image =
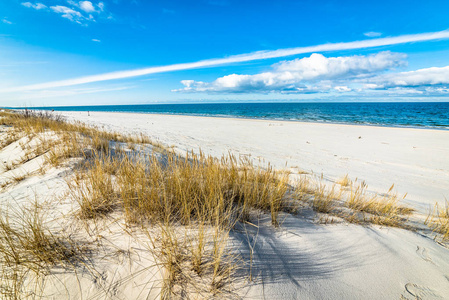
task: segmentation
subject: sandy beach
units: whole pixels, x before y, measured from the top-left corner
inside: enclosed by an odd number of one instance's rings
[[[184,291],[173,298],[290,299],[449,299],[449,251],[422,222],[416,230],[346,221],[337,217],[329,218],[308,206],[304,206],[296,212],[280,211],[280,227],[273,226],[269,212],[262,212],[230,229],[227,238],[226,251],[238,255],[238,271],[231,276],[232,280],[221,293]],[[262,164],[270,163],[277,169],[288,169],[292,173],[290,182],[301,174],[322,174],[329,184],[348,174],[353,179],[366,180],[370,191],[385,193],[393,182],[399,193],[408,192],[405,203],[417,210],[412,220],[423,220],[435,202],[443,203],[448,194],[446,184],[449,180],[449,131],[238,119],[142,114],[86,112],[63,112],[68,121],[80,121],[107,131],[144,135],[181,153],[200,150],[217,157],[229,153],[248,157]],[[45,212],[44,220],[54,234],[68,233],[82,242],[89,241],[90,257],[79,267],[61,269],[52,267],[44,276],[46,284],[39,287],[39,296],[62,299],[160,299],[167,274],[167,265],[163,258],[154,254],[160,236],[154,228],[144,231],[125,220],[122,210],[117,209],[98,219],[82,220],[79,210],[82,203],[73,199],[73,183],[83,177],[76,159],[67,159],[54,166],[49,165],[46,151],[31,159],[23,160],[24,153],[37,148],[41,139],[22,137],[0,150],[2,160],[0,206],[2,213],[27,212],[32,202]],[[175,223],[174,230],[182,233],[176,237],[179,243],[189,235],[196,234],[198,228]],[[23,284],[24,291],[37,283],[27,275]],[[1,126],[2,141],[8,138],[9,127]],[[49,141],[58,138],[50,133],[39,133]],[[203,286],[209,286],[208,280],[197,276]],[[111,185],[119,186],[120,182],[117,178],[111,181]]]
[[[386,192],[394,183],[398,194],[407,194],[405,201],[421,212],[426,213],[437,202],[444,205],[445,198],[449,200],[449,131],[439,130],[330,124],[223,118],[145,114],[90,112],[90,116],[85,112],[62,112],[70,120],[77,120],[109,130],[137,134],[142,133],[154,140],[173,147],[183,154],[187,151],[200,151],[218,157],[229,152],[239,155],[250,155],[252,159],[271,164],[277,168],[286,168],[296,175],[304,171],[318,175],[323,174],[326,179],[334,182],[347,174],[352,179],[365,180],[370,190],[380,193]]]
[[[46,0],[0,1],[0,256],[0,300],[232,300],[449,300],[449,32],[449,1],[338,1],[246,1],[224,0],[179,1],[117,0]]]

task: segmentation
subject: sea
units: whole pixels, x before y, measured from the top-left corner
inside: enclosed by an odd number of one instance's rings
[[[399,127],[410,127],[449,130],[449,102],[414,102],[406,103],[402,102],[394,103],[389,102],[369,103],[277,103],[234,103],[168,104],[124,105],[80,106],[34,107],[32,109],[62,111],[119,112],[156,114],[184,115],[215,117],[243,118],[271,120],[314,122]]]

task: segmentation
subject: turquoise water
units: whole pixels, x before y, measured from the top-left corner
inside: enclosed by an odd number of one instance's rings
[[[35,107],[32,109],[53,109],[57,111],[91,111],[114,112],[151,113],[203,116],[244,118],[319,122],[386,126],[401,127],[412,127],[449,129],[449,102],[443,103],[436,103],[425,102],[421,103],[238,103],[216,104],[169,104],[147,105],[121,105],[99,106]]]

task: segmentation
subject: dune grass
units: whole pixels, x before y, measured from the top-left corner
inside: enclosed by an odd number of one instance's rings
[[[147,234],[153,246],[148,249],[162,263],[164,276],[163,291],[164,299],[180,292],[180,290],[190,289],[219,294],[231,280],[232,275],[237,267],[235,263],[238,259],[235,253],[229,249],[228,240],[229,233],[237,222],[246,221],[252,210],[270,213],[274,227],[279,225],[278,213],[285,207],[286,194],[289,187],[286,173],[255,167],[246,159],[239,160],[233,156],[218,159],[200,154],[189,153],[184,157],[168,151],[163,157],[155,154],[124,154],[118,159],[109,153],[95,153],[81,171],[69,183],[71,193],[80,205],[80,217],[85,218],[95,218],[109,214],[114,210],[123,212],[124,217],[130,226],[135,225],[145,228],[156,228],[157,238],[152,234]]]
[[[27,173],[23,173],[21,174],[16,174],[12,176],[12,178],[13,182],[18,183],[26,179],[28,175]]]
[[[337,182],[336,183],[343,187],[348,187],[352,185],[352,181],[349,177],[347,173],[346,175],[337,180]]]
[[[313,210],[320,213],[329,214],[345,220],[350,223],[361,224],[375,224],[385,226],[407,228],[411,228],[408,222],[408,216],[413,213],[413,209],[401,204],[406,195],[400,197],[393,191],[394,185],[383,195],[368,192],[368,185],[363,181],[359,184],[357,180],[353,181],[346,175],[336,183],[327,185],[323,181],[323,177],[313,180],[306,177],[302,177],[296,186],[296,195],[299,200],[310,204]],[[319,217],[320,223],[333,223],[335,220],[328,217]]]
[[[46,276],[50,274],[51,268],[58,266],[66,268],[73,268],[79,263],[83,261],[88,251],[87,244],[78,242],[69,235],[62,233],[56,233],[45,225],[41,206],[40,208],[35,202],[30,209],[24,209],[15,212],[0,210],[0,294],[2,299],[20,299],[29,293],[33,293],[36,297],[40,297],[37,293]],[[34,278],[35,285],[31,284],[30,277]]]
[[[232,284],[235,279],[236,270],[241,269],[242,262],[241,257],[229,248],[229,231],[219,227],[196,222],[190,226],[176,226],[170,223],[144,227],[147,236],[146,240],[139,237],[139,241],[148,240],[149,244],[143,246],[154,256],[160,267],[163,277],[161,295],[161,299],[168,299],[188,297],[198,299],[212,298],[227,299],[233,293]]]
[[[15,130],[9,130],[4,133],[0,142],[0,149],[2,149],[17,141],[21,138],[21,136],[19,132]]]
[[[169,152],[164,153],[163,157],[156,153],[121,154],[119,159],[110,152],[100,152],[94,151],[85,165],[87,172],[81,172],[70,185],[72,193],[79,202],[85,215],[92,215],[95,207],[104,206],[108,199],[117,198],[117,204],[124,210],[127,221],[131,223],[139,223],[156,220],[159,222],[176,221],[182,224],[189,224],[191,220],[203,219],[208,222],[224,224],[225,219],[230,224],[247,216],[250,209],[258,209],[270,212],[273,225],[278,226],[277,215],[284,205],[283,200],[289,187],[287,173],[253,166],[251,162],[246,159],[239,160],[232,155],[218,159],[200,154],[187,153],[185,157]],[[111,179],[114,179],[114,189]],[[103,213],[108,210],[100,209]],[[92,214],[87,212],[92,209]]]
[[[156,146],[157,152],[140,151],[135,143],[150,143],[143,135],[132,137],[108,133],[76,123],[70,124],[51,113],[39,113],[27,111],[17,114],[6,114],[0,121],[13,128],[10,132],[21,132],[34,138],[39,137],[39,150],[28,148],[21,164],[44,154],[47,165],[58,167],[70,158],[81,158],[81,164],[68,183],[70,194],[79,204],[79,217],[84,220],[94,220],[115,211],[123,214],[129,226],[159,228],[160,239],[154,239],[155,246],[152,250],[162,263],[165,271],[164,294],[169,295],[178,290],[180,284],[190,278],[205,280],[208,292],[219,293],[230,279],[236,265],[234,254],[228,250],[228,236],[236,222],[248,220],[253,210],[270,213],[274,227],[279,225],[278,213],[287,206],[285,199],[289,189],[287,173],[276,171],[270,167],[264,168],[256,167],[246,158],[240,159],[230,155],[219,159],[199,154],[187,153],[184,157]],[[188,242],[180,243],[171,232],[180,226],[184,228],[197,228],[190,231]],[[120,148],[118,143],[111,146],[111,141],[128,143],[128,153]],[[25,142],[22,149],[27,147]]]
[[[322,176],[320,180],[317,184],[313,192],[313,197],[312,206],[315,211],[322,213],[331,213],[335,210],[336,206],[336,200],[339,198],[336,192],[335,185],[334,185],[329,188],[323,183]]]
[[[394,186],[393,184],[388,191],[384,195],[374,194],[367,194],[367,186],[365,182],[363,182],[357,185],[351,185],[348,198],[346,199],[346,206],[355,211],[362,213],[362,218],[364,222],[367,222],[380,225],[396,227],[407,227],[407,216],[413,213],[413,209],[399,203],[406,195],[400,197],[395,193],[393,192]]]
[[[32,136],[44,132],[52,132],[56,134],[62,134],[62,137],[65,142],[71,142],[72,146],[76,144],[86,145],[102,151],[107,149],[110,141],[138,143],[142,144],[151,144],[156,147],[160,147],[162,145],[153,142],[147,137],[143,135],[125,135],[115,132],[109,132],[101,130],[97,128],[88,126],[80,122],[67,122],[64,117],[56,113],[48,111],[37,111],[24,109],[26,110],[11,112],[0,112],[0,125],[10,126],[12,130],[8,131],[8,137],[6,140],[9,144],[23,136],[28,135]]]
[[[239,257],[229,248],[229,234],[237,223],[250,221],[253,214],[266,213],[270,215],[272,225],[276,227],[280,225],[279,213],[290,210],[292,203],[291,195],[317,212],[342,218],[349,222],[362,224],[371,223],[387,226],[406,227],[407,216],[413,211],[399,203],[402,198],[393,193],[393,187],[383,196],[368,194],[366,184],[351,181],[347,175],[330,187],[324,183],[323,177],[313,181],[307,176],[302,176],[294,189],[289,184],[289,174],[268,166],[264,168],[255,165],[246,157],[241,158],[231,155],[216,158],[199,153],[188,153],[182,156],[153,143],[146,136],[126,136],[116,133],[110,133],[78,123],[67,123],[62,117],[50,112],[24,111],[20,113],[0,113],[0,124],[11,126],[0,146],[12,143],[25,136],[29,136],[28,142],[37,138],[39,147],[26,150],[20,163],[25,163],[39,156],[45,156],[46,163],[55,168],[72,158],[78,158],[78,166],[67,182],[70,195],[79,205],[78,217],[86,223],[116,213],[126,220],[127,226],[138,228],[146,233],[150,245],[147,249],[159,260],[164,276],[162,298],[168,299],[193,290],[218,295],[232,282],[232,277],[239,265]],[[8,258],[8,263],[32,270],[36,269],[36,265],[45,266],[69,262],[80,254],[80,248],[68,238],[56,236],[44,228],[41,223],[29,222],[18,231],[11,226],[7,217],[0,221],[2,244],[0,254]],[[32,250],[39,246],[25,246],[23,233],[31,224],[36,230],[43,257],[37,257]],[[433,219],[428,222],[441,233],[448,228],[435,223]],[[21,262],[20,257],[27,257],[32,263],[27,265]],[[442,220],[448,220],[447,211],[438,214]],[[151,149],[144,149],[136,144],[152,145]],[[49,261],[45,253],[50,254],[56,261]],[[127,151],[123,146],[126,142]]]
[[[449,241],[449,202],[446,200],[445,206],[442,207],[438,205],[438,203],[435,204],[433,211],[430,212],[425,222],[425,224],[441,235],[440,238],[443,242]]]
[[[116,204],[116,194],[113,186],[112,177],[107,172],[108,164],[100,158],[97,151],[92,162],[88,162],[89,166],[85,171],[76,173],[74,177],[67,181],[70,193],[74,199],[78,202],[80,209],[79,214],[81,218],[89,219],[104,215],[112,211]]]

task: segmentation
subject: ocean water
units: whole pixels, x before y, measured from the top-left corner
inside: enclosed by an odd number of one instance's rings
[[[32,109],[52,109],[56,111],[91,111],[114,112],[151,113],[218,117],[248,118],[255,119],[299,121],[352,124],[375,125],[380,126],[434,128],[449,130],[449,102],[444,103],[438,102],[433,103],[429,102],[417,103],[412,103],[237,103],[215,104],[168,104],[146,105],[125,105],[91,106],[40,107],[36,107]]]

